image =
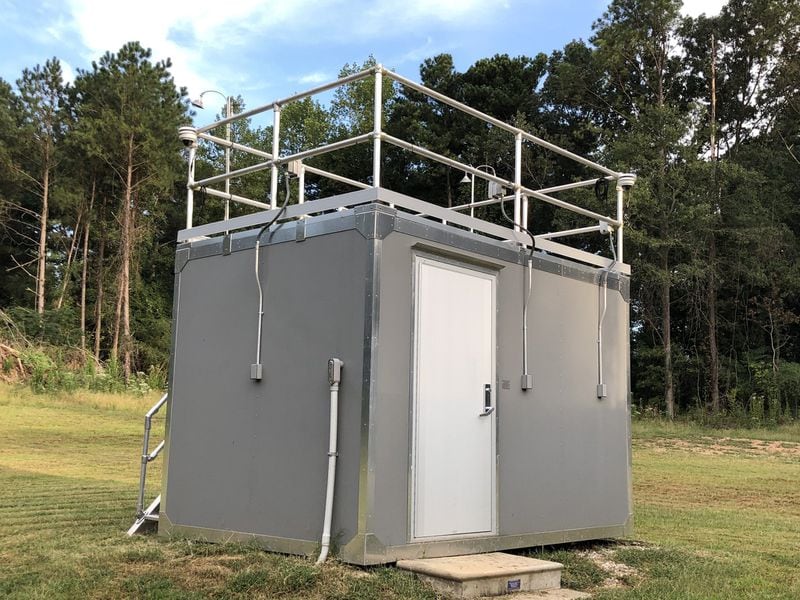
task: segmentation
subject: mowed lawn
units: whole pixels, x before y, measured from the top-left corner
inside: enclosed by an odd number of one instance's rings
[[[246,546],[214,545],[146,536],[127,538],[124,534],[132,520],[136,498],[143,415],[159,396],[136,397],[87,393],[37,396],[23,388],[0,385],[0,598],[303,598],[328,599],[437,598],[436,594],[406,574],[389,568],[359,570],[332,562],[319,569],[308,559],[272,555]],[[533,552],[565,562],[564,584],[592,592],[598,598],[800,598],[800,427],[744,431],[709,431],[689,426],[643,422],[634,424],[634,487],[636,530],[633,540],[579,545]],[[159,492],[160,464],[154,462],[148,500]],[[153,447],[163,435],[163,421],[158,422],[153,435]]]

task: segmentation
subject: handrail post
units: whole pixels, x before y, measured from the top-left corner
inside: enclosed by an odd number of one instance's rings
[[[525,230],[529,229],[528,222],[529,204],[529,200],[527,195],[522,195],[522,226]]]
[[[522,135],[520,131],[515,134],[515,165],[514,188],[514,231],[520,231],[521,215],[521,186],[522,164]]]
[[[231,123],[229,120],[226,124],[226,140],[229,144],[225,148],[225,172],[228,177],[226,178],[224,188],[225,192],[229,197],[225,200],[224,209],[224,220],[229,220],[230,216],[230,179],[229,175],[231,166],[231,148],[230,144],[231,140]],[[226,96],[226,119],[232,116],[232,96]]]
[[[298,204],[303,204],[305,201],[305,172],[306,174],[305,166],[302,160],[299,161],[298,178]]]
[[[280,146],[280,120],[281,106],[277,104],[273,104],[273,133],[272,148],[273,160],[279,158]],[[274,209],[277,205],[278,181],[278,168],[277,164],[272,164],[271,171],[270,199],[269,201],[270,209]]]
[[[381,143],[382,121],[382,84],[383,68],[381,64],[375,66],[374,83],[374,118],[373,141],[373,187],[380,187],[381,179]]]
[[[186,229],[192,228],[193,216],[193,206],[194,202],[193,195],[193,187],[195,176],[196,145],[189,146],[188,170],[187,193],[186,227]]]
[[[618,178],[616,187],[617,197],[617,220],[619,223],[617,227],[617,238],[616,257],[617,261],[621,263],[624,262],[623,249],[623,238],[624,198],[624,188],[620,180]]]
[[[144,503],[144,498],[146,479],[146,475],[149,452],[149,442],[151,427],[151,417],[149,413],[144,416],[144,428],[143,447],[141,459],[139,491],[136,510],[137,517],[143,515]]]
[[[149,452],[149,444],[152,421],[152,417],[163,407],[169,395],[165,393],[160,399],[144,416],[144,427],[143,446],[141,459],[139,489],[136,510],[137,519],[144,514],[144,497],[146,480],[147,464],[157,456],[164,443],[163,441],[154,452],[155,456],[151,456]]]

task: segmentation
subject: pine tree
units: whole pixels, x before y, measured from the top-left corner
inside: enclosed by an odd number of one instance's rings
[[[131,325],[131,291],[136,282],[136,263],[143,238],[152,235],[144,223],[164,213],[163,198],[171,192],[175,176],[182,171],[174,142],[175,130],[185,118],[186,111],[185,92],[176,89],[169,71],[170,61],[151,62],[151,52],[133,41],[123,46],[117,54],[106,53],[98,62],[93,63],[91,71],[80,71],[75,83],[78,121],[76,129],[93,155],[102,160],[115,177],[119,191],[115,216],[118,223],[119,268],[116,278],[116,298],[111,353],[112,360],[122,354],[122,367],[127,378],[132,372],[133,340]]]

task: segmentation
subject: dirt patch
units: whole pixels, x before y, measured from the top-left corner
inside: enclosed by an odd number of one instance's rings
[[[637,442],[637,446],[642,447],[660,454],[676,449],[708,456],[728,455],[761,457],[768,456],[793,460],[800,459],[800,443],[783,441],[769,441],[729,437],[717,438],[706,436],[693,440],[662,438],[656,438]]]
[[[578,554],[588,559],[608,575],[601,584],[600,588],[614,588],[627,587],[640,578],[640,574],[638,570],[624,563],[618,562],[613,559],[613,554],[619,547],[613,548],[604,548],[581,551]]]

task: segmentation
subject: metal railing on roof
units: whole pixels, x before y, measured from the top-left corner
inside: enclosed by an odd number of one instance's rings
[[[597,221],[599,225],[537,235],[537,241],[595,231],[616,230],[616,263],[623,263],[623,237],[624,191],[632,186],[636,179],[635,175],[615,171],[589,159],[578,155],[388,70],[379,64],[370,68],[311,89],[222,119],[198,128],[181,127],[181,138],[189,148],[189,168],[187,188],[187,212],[186,229],[179,238],[190,239],[193,226],[194,192],[199,190],[208,195],[266,210],[274,209],[277,196],[279,167],[284,165],[299,177],[299,204],[305,203],[305,174],[310,173],[361,188],[381,187],[382,146],[384,142],[511,190],[512,194],[460,205],[447,209],[452,212],[514,200],[513,231],[517,233],[528,228],[528,201],[533,198]],[[514,179],[509,180],[388,134],[382,130],[383,106],[382,96],[383,76],[514,136]],[[281,109],[288,104],[367,78],[374,78],[373,131],[284,156],[280,156],[281,124]],[[530,143],[562,156],[600,173],[596,178],[537,189],[522,185],[523,142]],[[373,146],[373,161],[370,185],[308,165],[304,161],[311,158],[370,141]],[[252,155],[264,160],[255,164],[197,180],[195,176],[196,139]],[[272,153],[213,136],[208,132],[219,126],[272,111]],[[601,179],[616,183],[616,216],[604,215],[553,196],[557,192],[595,185]],[[270,170],[270,202],[263,202],[219,190],[211,186],[265,170]],[[522,235],[507,236],[521,244],[527,243]],[[469,227],[480,231],[486,228]]]

